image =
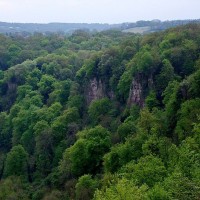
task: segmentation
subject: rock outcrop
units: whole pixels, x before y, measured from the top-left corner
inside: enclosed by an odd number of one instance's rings
[[[144,100],[142,94],[142,86],[140,82],[136,79],[133,79],[129,93],[129,96],[127,104],[130,106],[134,104],[136,104],[140,106],[141,107],[145,106],[144,105]]]
[[[144,107],[145,101],[146,96],[148,95],[148,91],[154,89],[154,87],[153,74],[151,73],[147,76],[149,77],[144,76],[144,74],[139,73],[137,74],[136,74],[132,81],[129,93],[128,102],[127,100],[127,105],[130,106],[134,104],[135,104],[141,107]]]
[[[101,80],[97,80],[96,78],[92,78],[94,79],[90,80],[88,87],[86,90],[86,98],[88,106],[93,100],[95,100],[100,99],[104,97],[105,97],[105,90],[104,88]]]

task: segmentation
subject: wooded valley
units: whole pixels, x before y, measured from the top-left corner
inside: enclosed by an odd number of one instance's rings
[[[196,200],[200,199],[200,25],[195,23],[144,35],[123,32],[116,30],[108,30],[94,33],[78,30],[69,36],[57,33],[47,35],[36,33],[25,37],[15,34],[8,36],[0,34],[0,199],[25,200],[90,200],[147,200]]]

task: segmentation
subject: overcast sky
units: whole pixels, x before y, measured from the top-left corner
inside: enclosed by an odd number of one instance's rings
[[[0,21],[9,22],[32,22],[37,23],[60,22],[70,22],[74,23],[83,22],[92,23],[96,22],[101,23],[110,23],[133,22],[140,20],[147,20],[158,19],[162,20],[183,19],[200,19],[200,0],[0,0]]]

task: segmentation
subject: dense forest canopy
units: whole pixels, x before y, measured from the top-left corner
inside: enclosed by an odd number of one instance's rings
[[[59,33],[46,35],[37,33],[25,37],[17,34],[7,35],[0,35],[0,199],[42,200],[70,200],[74,199],[81,200],[125,200],[142,199],[163,200],[177,199],[196,200],[200,199],[200,25],[195,23],[145,35],[122,32],[118,30],[109,30],[93,33],[81,30],[75,31],[72,35],[68,36]]]

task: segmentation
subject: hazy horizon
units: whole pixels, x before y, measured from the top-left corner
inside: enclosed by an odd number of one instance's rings
[[[200,0],[184,0],[180,1],[176,0],[171,1],[161,0],[134,0],[136,1],[126,0],[122,1],[116,0],[92,0],[75,0],[71,1],[67,0],[57,0],[56,2],[52,0],[36,0],[33,2],[26,0],[0,0],[0,6],[1,10],[0,15],[0,21],[4,22],[31,23],[101,23],[116,24],[126,22],[135,22],[141,20],[149,20],[158,19],[162,21],[170,20],[199,19],[199,14]]]
[[[27,24],[55,24],[53,23],[57,24],[58,23],[63,24],[67,23],[65,24],[106,24],[111,25],[127,23],[135,23],[139,21],[147,21],[160,20],[162,22],[168,21],[187,20],[200,20],[200,18],[195,18],[193,19],[177,19],[163,20],[157,19],[143,20],[143,19],[135,21],[126,21],[117,23],[101,22],[61,22],[57,21],[43,22],[27,22],[11,21],[1,21],[0,19],[0,22],[6,23]]]

